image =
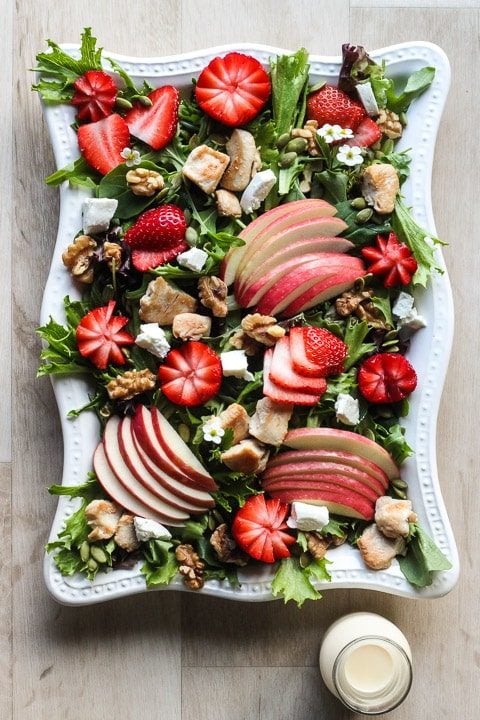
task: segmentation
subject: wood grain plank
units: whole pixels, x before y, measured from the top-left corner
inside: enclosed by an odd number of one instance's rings
[[[357,8],[385,8],[389,9],[400,8],[430,9],[447,8],[456,8],[461,9],[476,8],[480,8],[480,0],[350,0],[350,6],[352,9]]]
[[[6,720],[11,717],[12,701],[12,577],[11,554],[11,466],[6,464],[0,464],[0,595],[1,599],[0,604],[0,717]]]

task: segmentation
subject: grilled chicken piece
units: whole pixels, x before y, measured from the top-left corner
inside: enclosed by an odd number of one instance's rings
[[[257,152],[254,137],[250,132],[240,129],[235,129],[226,144],[226,149],[230,159],[230,163],[223,175],[220,183],[221,187],[231,191],[238,192],[244,190],[250,182],[252,174],[252,168],[256,159]]]
[[[405,542],[403,538],[387,538],[378,528],[376,524],[372,524],[365,529],[357,542],[358,547],[365,563],[368,567],[374,570],[378,570],[387,569],[396,555],[404,553],[406,548]]]
[[[280,404],[266,397],[257,402],[255,413],[250,420],[250,434],[262,442],[276,447],[280,446],[288,430],[288,423],[292,414],[293,406],[289,404]]]
[[[170,284],[161,277],[157,277],[156,279],[149,283],[146,293],[140,300],[140,307],[139,316],[142,321],[148,323],[157,323],[160,325],[171,325],[176,315],[187,312],[194,312],[197,307],[197,303],[195,299],[172,284]]]
[[[230,448],[221,455],[222,462],[233,471],[240,472],[246,474],[259,474],[265,469],[269,454],[269,450],[255,440],[250,439],[246,439]]]
[[[382,496],[376,501],[375,516],[375,522],[378,528],[386,537],[393,538],[403,537],[406,538],[409,534],[409,523],[414,523],[417,519],[417,515],[412,510],[412,504],[410,500],[403,500],[397,499],[387,496]]]

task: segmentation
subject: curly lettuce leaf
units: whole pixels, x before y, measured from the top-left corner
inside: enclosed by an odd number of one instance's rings
[[[278,135],[288,132],[299,122],[303,122],[302,111],[303,103],[299,103],[300,99],[306,88],[309,70],[308,52],[302,48],[293,54],[280,56],[270,62],[271,71],[273,117]]]
[[[272,593],[275,597],[279,595],[283,597],[285,604],[292,599],[300,609],[306,600],[317,600],[322,597],[321,593],[317,590],[312,583],[316,581],[330,581],[331,577],[326,566],[328,562],[324,557],[322,560],[315,560],[303,569],[298,558],[292,557],[281,559],[272,582]]]
[[[172,542],[169,540],[152,539],[147,542],[143,549],[143,553],[145,561],[141,568],[141,571],[145,578],[147,587],[151,587],[159,585],[168,585],[178,572],[178,563],[176,559]]]
[[[434,244],[445,244],[437,238],[432,236],[417,223],[402,200],[397,198],[391,220],[392,228],[402,242],[406,243],[412,252],[418,264],[418,266],[412,280],[413,285],[419,285],[426,287],[429,278],[432,272],[435,271],[442,273],[442,269],[435,260],[434,249]]]
[[[405,557],[399,556],[398,561],[402,572],[408,581],[413,585],[420,587],[425,587],[432,584],[435,572],[451,569],[452,565],[448,559],[437,546],[429,535],[416,523],[410,525],[410,536],[407,554]]]

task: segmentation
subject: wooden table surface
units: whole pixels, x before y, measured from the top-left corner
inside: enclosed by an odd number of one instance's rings
[[[478,483],[478,411],[480,392],[478,376],[479,336],[476,314],[480,303],[478,99],[480,95],[479,52],[480,1],[476,0],[389,0],[231,0],[224,2],[189,0],[98,0],[91,2],[1,0],[2,102],[0,112],[1,261],[0,304],[0,367],[2,408],[0,415],[0,719],[77,720],[156,718],[163,720],[328,720],[358,717],[343,710],[322,685],[316,665],[323,630],[342,613],[357,609],[380,612],[396,622],[409,638],[414,654],[414,684],[406,703],[391,714],[392,719],[477,719],[480,711],[479,569],[477,544],[480,513]],[[459,584],[447,597],[431,601],[412,601],[368,591],[329,591],[318,603],[306,603],[303,609],[281,603],[239,604],[183,593],[153,593],[81,609],[58,606],[47,593],[42,579],[42,555],[56,503],[44,489],[61,478],[62,444],[56,408],[49,380],[35,380],[39,343],[34,333],[56,233],[58,192],[45,186],[42,179],[55,168],[38,97],[29,91],[35,54],[45,48],[45,38],[76,43],[84,26],[91,25],[102,46],[120,53],[145,56],[169,54],[237,41],[254,41],[294,49],[303,45],[314,53],[339,55],[341,43],[349,40],[373,49],[406,40],[429,40],[441,46],[449,56],[453,73],[452,86],[437,142],[433,183],[433,204],[438,234],[449,243],[444,252],[452,283],[456,308],[455,340],[438,422],[438,461],[443,493],[459,547],[462,567]]]

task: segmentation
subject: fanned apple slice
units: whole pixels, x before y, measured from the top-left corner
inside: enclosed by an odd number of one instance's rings
[[[360,481],[354,479],[341,474],[307,474],[302,477],[284,475],[267,482],[262,482],[262,486],[266,492],[270,493],[280,490],[313,490],[346,491],[350,493],[354,493],[374,503],[381,496],[369,486]]]
[[[374,503],[363,497],[351,492],[343,491],[323,490],[287,489],[274,491],[268,495],[290,505],[294,501],[320,505],[327,507],[330,513],[369,521],[374,519],[375,507]]]
[[[320,480],[326,475],[337,475],[352,479],[365,484],[379,496],[385,494],[385,486],[376,478],[363,470],[342,463],[321,461],[304,461],[298,460],[290,463],[285,463],[272,467],[267,466],[267,468],[262,475],[262,484],[265,486],[278,478],[287,476],[294,478],[303,477],[306,479],[312,476]]]

